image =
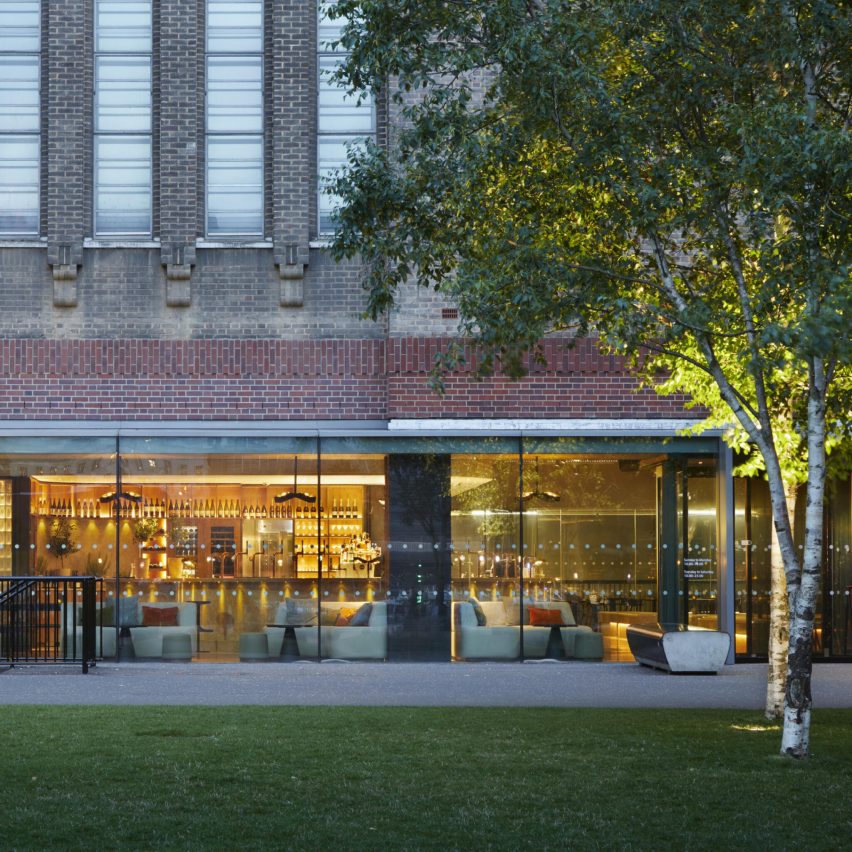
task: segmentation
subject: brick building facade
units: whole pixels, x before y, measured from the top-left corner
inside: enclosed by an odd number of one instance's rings
[[[73,0],[58,2],[0,3],[0,61],[18,75],[0,91],[0,161],[0,196],[9,213],[0,213],[0,470],[11,520],[0,554],[0,573],[41,573],[55,568],[47,543],[59,517],[75,519],[78,573],[104,571],[106,596],[153,601],[161,595],[211,602],[209,652],[236,655],[241,633],[266,633],[272,655],[285,648],[278,605],[301,598],[371,601],[386,608],[383,639],[350,655],[397,659],[541,656],[524,608],[572,602],[570,616],[600,634],[607,659],[629,659],[623,632],[628,622],[664,616],[737,632],[738,651],[762,653],[753,625],[763,614],[741,611],[735,592],[765,594],[736,573],[731,457],[717,435],[677,438],[680,427],[697,416],[677,397],[663,398],[638,386],[619,359],[601,354],[589,339],[570,349],[548,340],[545,361],[521,381],[475,381],[465,370],[448,378],[445,397],[434,396],[425,382],[434,357],[455,331],[454,311],[434,293],[406,290],[393,313],[378,323],[363,318],[366,301],[357,264],[332,262],[322,237],[330,201],[317,190],[323,172],[339,163],[344,144],[367,135],[388,139],[388,111],[382,103],[353,107],[323,80],[336,55],[326,39],[333,29],[307,0]],[[465,653],[458,608],[474,597],[520,606],[520,614],[506,613],[509,644]],[[315,544],[303,532],[314,503],[294,507],[281,489],[288,483],[323,505],[313,517]],[[688,480],[702,483],[694,517],[712,519],[686,528],[681,500]],[[108,484],[119,494],[128,481],[142,502],[97,509]],[[147,517],[163,518],[159,539],[136,540],[134,526]],[[689,576],[682,555],[693,536],[705,559]],[[101,654],[122,654],[118,619],[114,637],[102,639]],[[601,558],[568,564],[574,549],[598,550]],[[305,655],[330,656],[321,634]],[[599,527],[603,516],[612,516],[617,542]],[[573,500],[566,495],[582,480],[590,496]],[[430,567],[410,557],[423,549],[436,555]],[[641,582],[635,553],[649,550]],[[337,524],[345,500],[353,524]],[[498,524],[477,520],[494,512],[507,516]],[[532,560],[535,547],[552,557]]]
[[[430,293],[406,292],[393,316],[378,324],[362,318],[365,302],[357,265],[333,263],[323,247],[317,212],[317,14],[312,2],[267,3],[264,8],[264,177],[262,233],[245,238],[210,237],[205,228],[205,3],[173,0],[151,6],[151,233],[126,237],[96,234],[93,207],[95,171],[93,160],[95,5],[81,2],[41,5],[39,234],[0,235],[0,330],[5,346],[0,371],[6,418],[173,419],[192,414],[169,404],[173,392],[199,393],[201,419],[364,419],[414,417],[685,417],[681,400],[634,392],[636,385],[616,359],[599,356],[590,342],[564,353],[556,342],[548,346],[548,365],[515,386],[499,380],[483,384],[454,376],[443,401],[430,394],[424,381],[441,340],[455,329],[440,298]],[[229,385],[244,378],[248,393],[235,397]],[[216,400],[216,378],[227,388]],[[252,399],[251,387],[263,389]]]

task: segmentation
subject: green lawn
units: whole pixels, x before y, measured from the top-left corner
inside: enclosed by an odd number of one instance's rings
[[[664,710],[226,707],[4,707],[0,772],[4,805],[0,823],[0,849],[568,849],[843,849],[852,841],[852,710],[814,712],[811,761],[798,764],[776,757],[780,733],[752,712]]]

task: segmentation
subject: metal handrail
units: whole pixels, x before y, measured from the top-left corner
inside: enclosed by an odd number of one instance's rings
[[[8,600],[29,588],[36,582],[35,578],[29,577],[9,577],[4,579],[16,582],[13,586],[10,582],[10,587],[4,592],[0,592],[0,608]],[[19,588],[23,584],[27,585],[25,589]]]
[[[55,577],[9,576],[0,578],[0,664],[15,665],[62,664],[80,664],[84,673],[97,662],[96,606],[103,593],[103,580],[92,576],[67,576]]]

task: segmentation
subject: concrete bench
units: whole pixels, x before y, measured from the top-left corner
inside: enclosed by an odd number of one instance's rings
[[[703,629],[687,629],[680,625],[629,625],[626,630],[627,641],[632,654],[640,664],[661,669],[673,673],[717,673],[725,664],[730,648],[730,635],[721,632]]]

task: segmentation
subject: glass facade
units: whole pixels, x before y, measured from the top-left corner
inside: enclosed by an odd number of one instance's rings
[[[100,655],[160,659],[179,637],[193,659],[519,660],[536,659],[631,661],[625,630],[631,625],[661,621],[724,630],[720,591],[726,570],[720,552],[717,460],[711,442],[685,442],[667,450],[611,440],[590,441],[509,437],[303,437],[267,438],[1,439],[0,444],[0,573],[7,575],[94,575],[104,579],[99,602]],[[734,612],[738,656],[765,656],[768,615],[768,517],[765,486],[752,480],[736,482]],[[834,487],[818,654],[849,655],[850,491],[848,479]]]
[[[771,514],[768,489],[765,482],[752,479],[738,479],[735,483],[735,564],[736,654],[745,657],[766,658],[768,654],[770,594],[771,590]]]
[[[40,83],[40,2],[36,0],[3,0],[0,4],[0,234],[33,236],[39,233]]]
[[[736,585],[735,602],[736,632],[736,654],[743,659],[765,659],[768,653],[770,592],[771,584],[771,514],[767,482],[759,479],[742,479],[735,482],[736,519],[735,524],[736,549],[735,554]],[[829,482],[827,492],[823,565],[820,580],[820,602],[814,617],[814,657],[835,659],[852,657],[852,560],[849,555],[852,544],[852,495],[849,476]],[[796,500],[794,538],[797,547],[802,548],[805,490],[800,490]]]

